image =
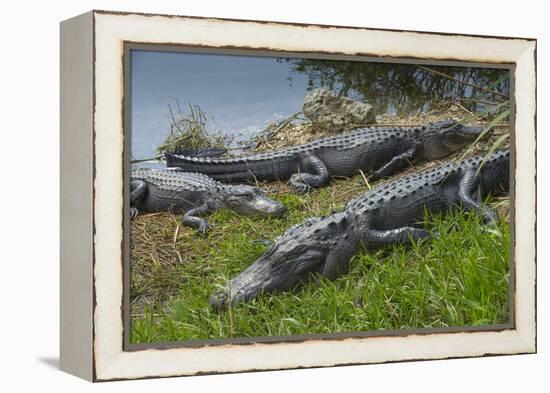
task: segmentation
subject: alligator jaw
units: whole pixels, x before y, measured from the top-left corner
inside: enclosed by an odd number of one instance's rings
[[[479,137],[483,131],[485,127],[475,126],[468,126],[458,125],[456,126],[444,131],[443,133],[441,142],[452,152],[459,150],[463,148],[467,145],[471,143]]]
[[[284,205],[278,202],[268,198],[262,195],[257,195],[253,203],[253,209],[255,214],[264,217],[281,217],[285,215],[286,209]]]
[[[474,140],[481,135],[481,134],[485,128],[486,127],[478,126],[463,126],[458,129],[458,132],[462,137],[471,141]]]
[[[229,306],[241,302],[246,301],[255,297],[261,292],[261,284],[268,279],[267,266],[259,266],[258,262],[256,262],[236,277],[231,280],[230,281],[225,289],[211,296],[209,302],[212,307],[215,311],[223,311],[229,308]]]
[[[251,216],[252,215],[263,217],[281,217],[285,215],[286,209],[284,205],[259,193],[253,196],[255,197],[251,200],[246,200],[234,201],[236,200],[226,201],[228,208],[239,214]]]
[[[330,279],[335,279],[334,275],[340,267],[345,267],[351,257],[347,251],[354,248],[354,238],[349,235],[344,213],[337,213],[330,216],[312,218],[299,225],[289,229],[275,241],[274,245],[262,256],[241,273],[230,280],[226,288],[210,298],[210,304],[216,310],[224,310],[231,304],[248,301],[256,297],[261,293],[290,290],[309,278],[313,274],[318,273]],[[327,264],[334,267],[327,270]]]
[[[292,241],[284,236],[277,240],[276,244],[261,257],[238,275],[230,280],[225,289],[211,296],[210,303],[214,310],[225,310],[231,305],[241,302],[246,302],[256,297],[261,293],[270,293],[276,291],[291,289],[314,273],[318,271],[324,262],[325,251],[317,245],[307,246],[297,241]]]
[[[436,123],[432,130],[428,129],[425,134],[421,136],[422,142],[422,154],[423,158],[428,160],[433,159],[440,159],[467,146],[480,136],[484,128],[476,126],[465,126],[459,123],[449,124],[445,123],[438,128]]]
[[[247,185],[225,185],[221,191],[224,195],[223,202],[226,208],[230,209],[239,214],[244,215],[255,215],[263,217],[281,217],[286,213],[286,209],[284,205],[279,202],[267,197],[264,192],[255,187]]]

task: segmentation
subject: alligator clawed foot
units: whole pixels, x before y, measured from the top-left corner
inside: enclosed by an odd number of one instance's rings
[[[293,175],[292,175],[289,180],[290,184],[295,192],[298,193],[304,194],[309,192],[313,189],[305,180],[302,176],[303,175],[298,173]]]
[[[307,184],[303,183],[292,182],[292,186],[295,192],[302,194],[305,194],[311,191],[312,189],[312,187]]]
[[[197,229],[197,230],[200,234],[205,235],[214,227],[203,220],[199,225]]]
[[[498,224],[498,220],[497,215],[495,212],[491,211],[487,211],[483,213],[483,221],[485,225],[490,226],[495,226]]]

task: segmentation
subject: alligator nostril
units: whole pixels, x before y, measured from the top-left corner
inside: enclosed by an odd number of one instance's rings
[[[286,207],[281,205],[273,207],[269,210],[269,214],[273,215],[277,217],[281,217],[281,216],[285,215],[286,211]]]
[[[227,303],[227,299],[226,295],[222,294],[218,294],[220,295],[212,295],[209,300],[209,302],[211,306],[215,312],[224,311],[226,310],[228,306]]]

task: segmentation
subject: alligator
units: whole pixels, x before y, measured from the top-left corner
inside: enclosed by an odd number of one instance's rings
[[[392,175],[417,160],[424,159],[428,160],[442,158],[460,149],[478,137],[482,131],[482,127],[468,127],[451,120],[446,120],[413,127],[369,127],[357,129],[351,132],[320,139],[304,144],[279,150],[236,157],[222,158],[187,156],[170,153],[165,154],[167,167],[178,167],[182,170],[203,173],[223,182],[250,182],[284,180],[290,179],[290,183],[296,192],[304,193],[330,183],[330,177],[351,177],[361,172],[370,174],[370,180],[375,180]]]
[[[198,216],[223,208],[232,210],[239,214],[248,215],[271,216],[282,216],[285,212],[285,208],[282,204],[267,197],[263,191],[249,185],[229,185],[221,183],[203,174],[187,172],[182,172],[165,169],[139,168],[131,170],[130,181],[130,194],[131,218],[135,217],[139,211],[154,212],[171,211],[175,213],[185,212],[182,221],[184,225],[192,227],[203,233],[207,232],[211,227],[204,219]]]
[[[494,223],[497,219],[496,214],[481,202],[483,198],[508,192],[510,151],[504,150],[495,153],[488,157],[476,156],[457,162],[451,162],[407,176],[385,182],[346,204],[343,210],[324,217],[314,217],[289,229],[276,239],[267,252],[238,275],[230,280],[227,287],[210,298],[210,303],[215,310],[223,310],[231,304],[251,300],[260,294],[292,289],[309,277],[318,275],[333,280],[348,270],[350,258],[362,249],[375,249],[394,243],[403,244],[431,237],[430,233],[422,227],[425,212],[442,213],[458,207],[481,214],[487,224]]]

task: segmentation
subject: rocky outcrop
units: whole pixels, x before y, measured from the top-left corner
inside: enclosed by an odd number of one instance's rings
[[[352,128],[353,126],[369,124],[375,122],[375,116],[371,105],[361,102],[356,101],[344,96],[339,96],[332,91],[321,88],[308,93],[304,100],[303,107],[303,114],[311,121],[315,128],[339,132],[345,129]]]

